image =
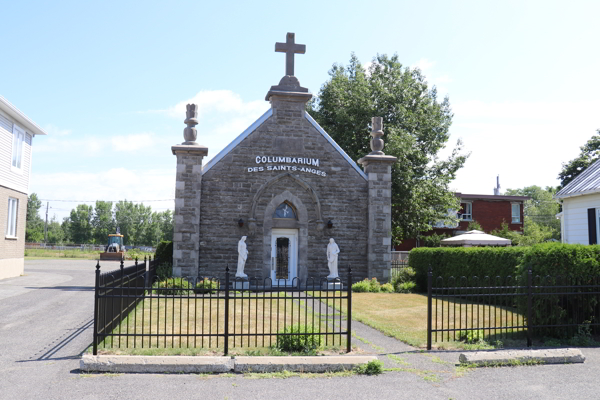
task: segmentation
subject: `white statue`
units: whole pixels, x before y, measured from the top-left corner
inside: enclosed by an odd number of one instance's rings
[[[235,277],[238,278],[247,278],[247,274],[244,274],[244,269],[248,254],[247,247],[245,241],[247,237],[243,235],[238,243],[238,260],[237,269]]]
[[[338,269],[338,255],[340,252],[339,248],[335,242],[333,238],[330,238],[329,243],[327,247],[327,254],[328,266],[330,273],[327,279],[332,279],[339,278]]]

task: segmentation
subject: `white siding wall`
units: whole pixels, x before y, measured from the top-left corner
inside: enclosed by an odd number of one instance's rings
[[[588,219],[587,212],[588,208],[600,208],[600,194],[592,194],[563,199],[563,215],[562,220],[563,224],[562,229],[564,234],[563,239],[563,243],[580,244],[589,244],[588,225]]]
[[[32,138],[32,134],[19,125],[27,134],[23,143],[23,148],[21,169],[21,173],[14,172],[11,168],[12,155],[13,135],[12,131],[13,127],[13,120],[9,118],[6,114],[0,112],[0,185],[20,192],[28,194],[31,163]]]

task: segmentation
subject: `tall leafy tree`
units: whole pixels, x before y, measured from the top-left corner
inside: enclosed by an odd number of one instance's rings
[[[78,244],[85,244],[90,243],[93,238],[93,227],[91,222],[93,217],[93,206],[84,204],[80,204],[70,212],[70,226],[69,228],[72,241]]]
[[[598,129],[594,135],[586,142],[586,144],[580,147],[581,152],[577,157],[562,165],[562,169],[557,178],[561,181],[558,191],[564,187],[588,167],[600,158],[600,129]]]
[[[100,201],[96,201],[93,218],[92,219],[92,225],[94,229],[94,241],[98,244],[107,244],[108,234],[115,233],[115,224],[112,212],[112,202]]]
[[[377,55],[366,72],[357,57],[353,54],[347,67],[335,63],[329,73],[330,77],[320,89],[319,96],[308,105],[308,111],[317,121],[348,154],[353,160],[370,153],[369,136],[371,117],[378,116],[383,117],[385,136],[384,153],[398,157],[399,161],[392,167],[392,220],[394,237],[399,240],[419,236],[420,232],[430,230],[432,222],[449,219],[449,209],[458,209],[458,199],[448,190],[448,186],[469,155],[462,153],[462,143],[458,141],[450,156],[442,160],[437,155],[446,146],[450,136],[449,131],[453,116],[448,97],[439,102],[436,87],[429,88],[426,79],[419,69],[404,68],[396,56]]]
[[[28,198],[27,206],[26,227],[26,242],[40,242],[44,240],[44,221],[39,215],[39,211],[42,206],[42,202],[39,199],[36,193],[32,193]]]
[[[48,243],[56,243],[60,244],[64,243],[65,239],[65,233],[63,230],[61,225],[56,218],[54,215],[48,223],[47,232],[48,239]]]

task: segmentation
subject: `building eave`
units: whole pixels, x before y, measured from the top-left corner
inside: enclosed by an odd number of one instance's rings
[[[47,133],[39,126],[11,103],[2,96],[0,94],[0,110],[1,110],[8,115],[17,122],[20,126],[34,135],[47,135]]]

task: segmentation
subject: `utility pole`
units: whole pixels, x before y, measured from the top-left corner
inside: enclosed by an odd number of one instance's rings
[[[48,214],[49,202],[47,202],[46,215],[45,224],[44,235],[45,237],[44,242],[47,243],[47,232],[48,218]]]

